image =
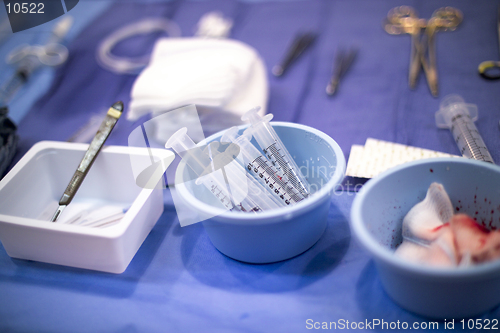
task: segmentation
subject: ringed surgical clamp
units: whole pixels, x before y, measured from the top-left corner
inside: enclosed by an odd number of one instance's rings
[[[495,80],[500,79],[500,61],[484,61],[482,62],[481,62],[478,68],[479,73],[483,78],[491,80]],[[498,8],[497,21],[497,30],[499,46],[500,48],[500,4]]]
[[[435,98],[438,94],[438,75],[436,67],[436,60],[434,36],[437,31],[453,31],[461,23],[463,16],[459,10],[452,7],[445,7],[437,9],[429,20],[418,18],[416,12],[412,7],[406,6],[400,6],[390,10],[384,23],[384,28],[387,33],[395,35],[407,33],[412,36],[412,41],[409,71],[409,85],[411,89],[415,88],[420,68],[423,67],[429,88]],[[425,28],[425,33],[423,37],[421,35],[421,29]]]

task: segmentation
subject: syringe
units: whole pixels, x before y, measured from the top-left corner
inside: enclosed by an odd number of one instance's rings
[[[199,179],[203,185],[219,200],[225,209],[230,210],[237,210],[228,195],[226,186],[220,186],[218,179],[211,173],[204,177],[199,177],[204,173],[207,168],[211,166],[211,161],[207,154],[194,144],[187,134],[187,128],[184,127],[173,134],[166,143],[165,147],[173,149],[186,163],[197,176],[197,184]]]
[[[455,140],[462,155],[470,159],[474,159],[492,163],[494,162],[478,130],[474,124],[478,117],[477,105],[471,104],[466,104],[462,97],[458,95],[447,95],[440,104],[440,110],[435,113],[436,125],[440,128],[449,128]]]
[[[261,191],[265,192],[265,188],[257,189],[246,181],[245,173],[243,169],[243,179],[241,175],[233,165],[228,165],[215,171],[214,164],[208,154],[207,149],[203,150],[195,145],[191,139],[187,134],[187,128],[182,128],[173,134],[164,147],[173,149],[186,163],[190,167],[197,177],[196,182],[197,185],[202,184],[216,197],[227,210],[235,210],[251,212],[256,212],[279,207],[274,201],[269,202],[265,202],[263,197],[256,200],[250,194]],[[247,183],[249,188],[244,187]],[[220,164],[217,160],[215,164]]]
[[[286,205],[279,200],[275,199],[271,193],[251,176],[247,172],[237,160],[234,151],[239,150],[235,144],[224,145],[219,142],[214,141],[209,144],[207,148],[210,152],[209,156],[211,157],[214,170],[221,170],[226,180],[225,184],[230,184],[229,188],[232,195],[233,202],[240,203],[241,210],[246,211],[252,211],[254,206],[258,207],[262,210],[269,210],[284,206]]]
[[[291,205],[304,199],[304,196],[297,190],[287,182],[285,181],[284,177],[280,176],[278,171],[256,147],[250,142],[251,136],[244,134],[238,137],[238,127],[234,126],[226,131],[221,138],[221,143],[231,142],[238,146],[240,151],[240,157],[242,157],[242,162],[248,171],[253,174],[255,179],[256,179],[273,194],[273,196],[287,205]]]
[[[310,186],[308,182],[300,172],[300,170],[292,157],[269,122],[273,118],[273,114],[267,114],[266,116],[262,117],[257,113],[260,108],[259,106],[248,111],[242,116],[242,120],[250,123],[252,125],[244,132],[252,134],[263,151],[272,163],[283,176],[285,176],[287,181],[305,197],[307,197],[310,193]]]

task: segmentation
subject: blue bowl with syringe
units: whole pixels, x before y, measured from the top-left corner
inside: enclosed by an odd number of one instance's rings
[[[346,163],[341,149],[331,137],[313,128],[298,124],[282,122],[269,123],[271,113],[261,118],[257,113],[258,109],[252,109],[241,118],[251,124],[234,128],[214,134],[196,146],[189,137],[186,129],[179,130],[167,142],[166,147],[173,149],[183,158],[176,172],[176,187],[178,194],[190,210],[199,215],[206,231],[213,244],[220,252],[234,259],[251,263],[268,263],[289,259],[306,251],[318,241],[326,227],[331,195],[344,176]]]

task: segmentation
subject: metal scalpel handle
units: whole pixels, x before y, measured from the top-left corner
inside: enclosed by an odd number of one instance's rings
[[[110,108],[97,133],[90,144],[88,149],[73,176],[62,196],[59,202],[59,207],[50,221],[54,222],[58,219],[63,210],[72,200],[86,176],[105,142],[121,115],[124,107],[122,102],[117,102]]]

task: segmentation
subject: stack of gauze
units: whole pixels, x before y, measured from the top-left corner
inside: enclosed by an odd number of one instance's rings
[[[159,40],[155,45],[149,65],[139,75],[132,88],[130,108],[126,117],[130,120],[135,120],[146,114],[151,113],[153,117],[186,105],[196,104],[200,119],[183,119],[184,124],[173,124],[169,121],[157,124],[157,140],[164,143],[169,137],[161,137],[162,133],[172,134],[172,126],[178,129],[189,125],[192,121],[200,121],[206,133],[208,127],[222,124],[223,128],[214,129],[210,132],[241,124],[240,117],[249,109],[257,105],[264,106],[260,112],[264,115],[268,97],[268,84],[265,66],[257,51],[246,44],[235,40],[204,38],[165,38]],[[226,119],[236,119],[237,123],[228,124]]]
[[[403,242],[396,250],[396,255],[411,261],[436,266],[469,266],[500,258],[500,231],[490,231],[465,214],[454,214],[453,206],[443,186],[437,183],[432,183],[427,192],[425,199],[410,210],[403,220]]]

